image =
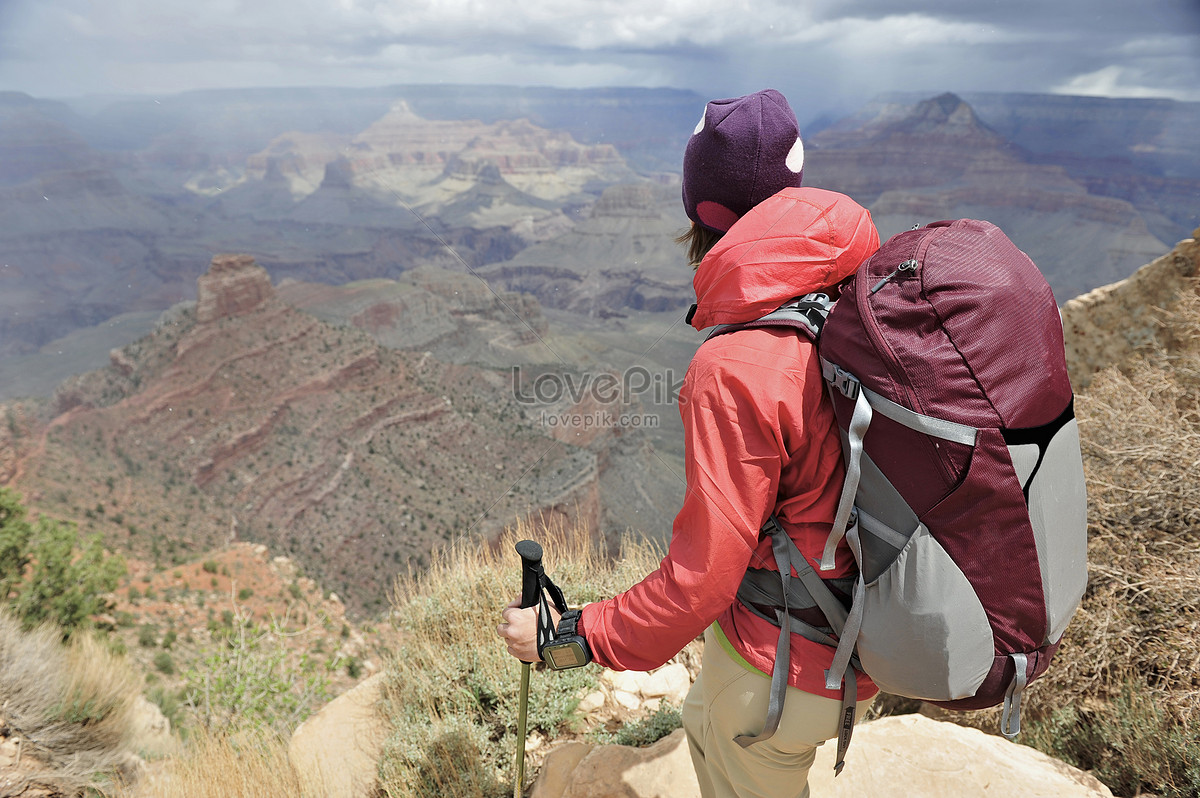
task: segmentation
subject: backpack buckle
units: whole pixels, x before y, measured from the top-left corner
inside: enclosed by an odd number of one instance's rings
[[[821,362],[823,378],[835,389],[850,400],[856,400],[860,391],[861,383],[853,374],[822,358]]]

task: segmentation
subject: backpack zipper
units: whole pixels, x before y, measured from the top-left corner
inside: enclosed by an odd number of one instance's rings
[[[903,272],[911,272],[915,273],[918,267],[918,261],[914,259],[910,259],[901,263],[891,272],[878,281],[870,290],[870,294],[874,295],[887,283],[899,275]]]
[[[870,304],[867,300],[889,282],[899,275],[914,276],[919,268],[919,261],[930,237],[938,231],[925,228],[917,238],[916,247],[910,258],[902,262],[890,273],[884,277],[871,288],[867,290],[865,281],[859,284],[857,291],[868,291],[866,296],[859,294],[860,317],[867,328],[867,337],[885,365],[886,371],[898,390],[898,395],[893,399],[919,413],[925,412],[914,395],[907,373],[881,330],[874,311],[868,310]]]

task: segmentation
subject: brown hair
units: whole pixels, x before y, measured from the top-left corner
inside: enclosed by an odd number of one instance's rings
[[[693,222],[688,229],[675,238],[675,242],[686,248],[688,260],[693,269],[696,269],[704,257],[721,238],[723,233],[708,229]]]

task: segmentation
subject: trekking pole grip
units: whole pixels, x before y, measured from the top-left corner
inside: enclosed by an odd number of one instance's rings
[[[522,580],[521,607],[526,608],[533,606],[538,603],[541,576],[543,572],[542,565],[543,551],[541,545],[532,540],[522,540],[515,544],[516,550],[522,560]]]
[[[522,580],[521,607],[526,608],[538,605],[540,599],[541,585],[541,580],[543,573],[542,561],[543,551],[541,545],[534,541],[526,539],[515,544],[516,550],[522,560]]]

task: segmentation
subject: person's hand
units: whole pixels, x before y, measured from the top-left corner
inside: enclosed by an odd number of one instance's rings
[[[506,643],[508,652],[516,658],[524,662],[534,662],[542,660],[537,651],[537,606],[521,608],[519,598],[510,602],[502,613],[502,621],[497,627],[497,633]],[[560,614],[551,606],[552,623],[556,628]]]

